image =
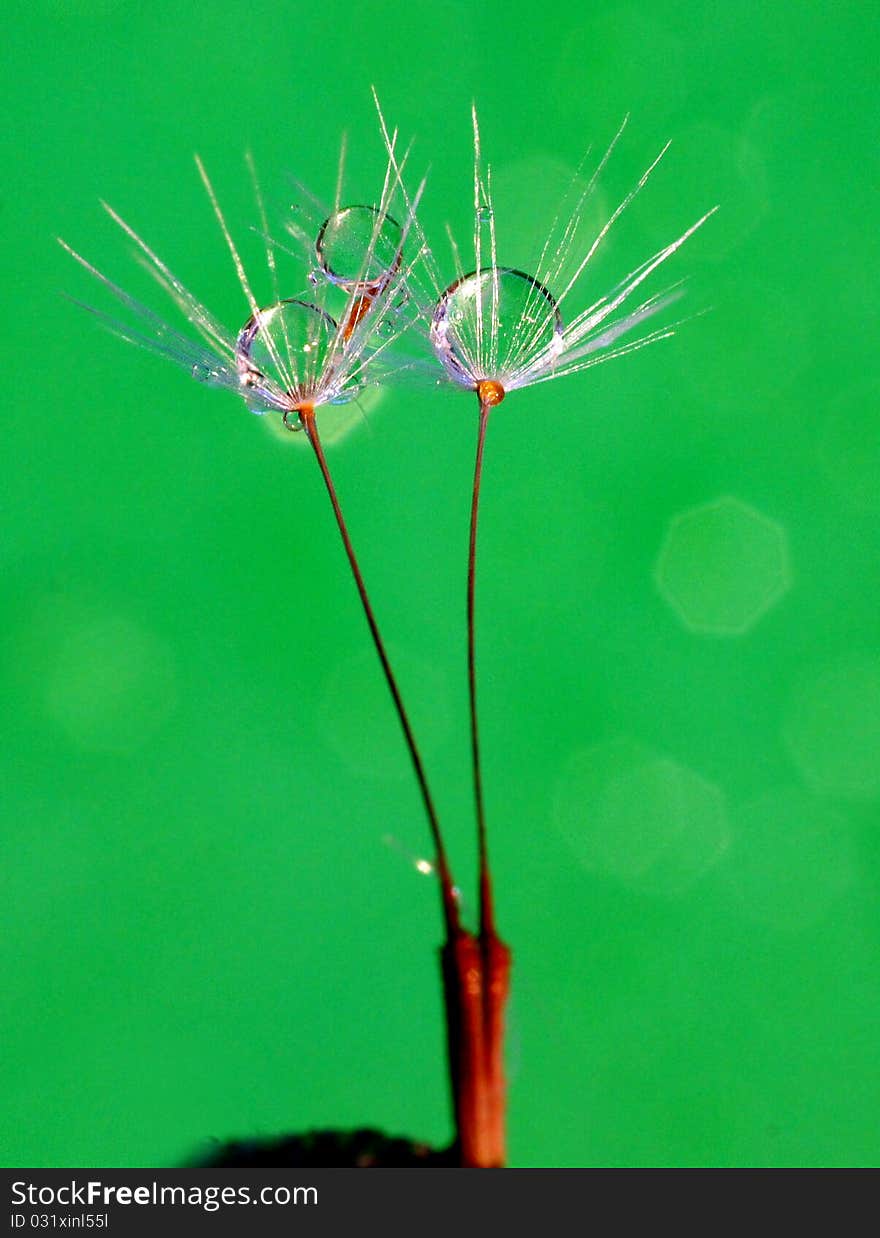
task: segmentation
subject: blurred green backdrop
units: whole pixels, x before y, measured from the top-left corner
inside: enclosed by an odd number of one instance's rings
[[[331,196],[340,131],[350,131],[349,186],[371,196],[383,163],[369,84],[431,171],[423,218],[450,276],[442,225],[468,229],[471,99],[476,97],[497,186],[501,260],[523,264],[589,144],[606,145],[624,111],[634,115],[598,201],[611,208],[669,136],[674,147],[583,288],[583,305],[717,201],[723,209],[675,260],[673,275],[692,274],[687,311],[712,308],[665,344],[508,401],[491,424],[484,491],[479,621],[487,788],[502,930],[516,952],[510,1054],[513,1165],[875,1165],[880,1157],[880,913],[880,658],[878,548],[880,457],[876,331],[877,26],[871,5],[614,3],[546,9],[515,1],[434,5],[35,0],[5,10],[2,47],[5,415],[2,420],[2,1087],[0,1161],[9,1166],[171,1165],[207,1138],[366,1123],[440,1142],[449,1136],[436,957],[440,928],[434,881],[414,868],[428,846],[416,791],[314,464],[236,401],[111,338],[57,295],[99,296],[52,240],[58,233],[165,312],[96,200],[109,199],[230,327],[248,315],[190,157],[203,155],[239,237],[255,217],[241,152],[253,148],[270,199],[290,172]],[[464,665],[463,576],[476,411],[464,397],[415,389],[395,392],[332,454],[340,492],[421,738],[465,891],[473,874]]]

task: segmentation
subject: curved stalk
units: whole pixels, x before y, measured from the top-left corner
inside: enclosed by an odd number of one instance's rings
[[[447,932],[451,936],[459,929],[459,916],[451,873],[437,815],[416,741],[379,629],[366,587],[347,528],[320,438],[313,407],[304,406],[298,410],[301,421],[312,447],[326,486],[342,540],[372,637],[405,739],[427,816],[436,855],[437,868],[440,881],[442,903]]]

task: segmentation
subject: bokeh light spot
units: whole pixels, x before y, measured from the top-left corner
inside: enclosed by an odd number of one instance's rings
[[[554,817],[556,826],[584,868],[610,876],[644,893],[673,896],[686,892],[717,862],[727,848],[729,838],[724,795],[719,788],[688,767],[659,754],[630,739],[622,738],[579,751],[569,762],[557,786]]]
[[[876,797],[880,792],[880,654],[846,657],[805,675],[794,691],[783,725],[783,735],[792,758],[807,783],[813,790],[857,799]]]
[[[689,630],[704,634],[734,636],[746,633],[784,595],[792,583],[786,534],[782,527],[749,505],[731,496],[724,496],[714,501],[682,512],[671,520],[655,568],[655,581],[662,596]]]
[[[77,616],[68,612],[66,623],[60,623],[46,669],[44,705],[48,714],[73,742],[90,751],[123,752],[135,749],[157,731],[176,704],[174,667],[170,651],[155,635],[124,616],[107,613],[99,614],[85,612]]]

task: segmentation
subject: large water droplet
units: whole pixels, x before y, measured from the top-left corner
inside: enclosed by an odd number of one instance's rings
[[[399,268],[403,238],[401,226],[391,216],[371,206],[352,205],[341,208],[328,217],[321,226],[316,242],[316,254],[324,273],[334,283],[349,290],[379,287]]]
[[[325,373],[329,353],[337,328],[335,321],[318,307],[296,299],[286,299],[260,310],[249,319],[240,332],[236,344],[236,362],[243,385],[249,388],[253,397],[260,398],[269,395],[277,399],[278,390],[290,395],[292,405],[299,401],[307,402]]]
[[[431,327],[431,341],[438,358],[455,381],[471,387],[482,378],[503,381],[528,362],[543,354],[548,364],[559,354],[562,344],[562,320],[556,301],[542,283],[516,269],[487,267],[460,278],[443,293],[434,311]]]

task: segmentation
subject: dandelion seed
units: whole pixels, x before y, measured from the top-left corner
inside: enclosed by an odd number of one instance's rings
[[[366,385],[381,382],[389,371],[389,349],[409,323],[399,307],[407,296],[408,268],[402,255],[421,188],[398,222],[388,211],[400,185],[394,163],[389,159],[382,194],[376,206],[342,208],[327,217],[318,239],[311,242],[311,257],[320,266],[308,274],[309,294],[282,298],[279,291],[277,252],[284,249],[271,238],[257,179],[250,161],[273,299],[259,303],[207,173],[200,159],[196,164],[228,248],[250,315],[238,333],[229,330],[190,292],[140,235],[115,210],[104,204],[109,215],[135,244],[147,268],[201,338],[193,339],[135,299],[62,240],[60,244],[127,310],[127,317],[119,320],[92,306],[85,307],[116,335],[178,363],[200,382],[238,392],[253,413],[280,412],[290,429],[301,428],[300,410],[349,403]],[[333,284],[346,295],[340,312],[330,312],[329,301],[332,286],[324,278],[333,260]]]
[[[342,161],[335,203],[317,234],[308,239],[300,223],[310,211],[298,209],[286,229],[298,242],[306,238],[305,256],[319,267],[308,275],[308,296],[281,296],[277,254],[290,252],[272,239],[252,158],[247,160],[255,194],[271,293],[269,302],[259,302],[202,161],[196,162],[250,313],[239,332],[231,332],[202,305],[132,227],[108,205],[105,209],[138,249],[149,272],[165,290],[199,338],[187,336],[134,298],[64,242],[59,243],[127,310],[127,319],[117,320],[100,310],[84,306],[104,325],[123,338],[177,363],[198,381],[239,393],[252,413],[279,413],[289,430],[304,430],[317,460],[381,666],[396,709],[429,822],[448,932],[458,928],[457,902],[438,821],[421,758],[356,557],[319,434],[318,417],[326,407],[351,402],[367,384],[379,381],[388,373],[387,352],[409,323],[401,308],[408,304],[407,282],[412,268],[403,255],[423,186],[392,216],[393,201],[401,196],[400,174],[406,159],[396,160],[393,138],[379,201],[370,206],[340,206]],[[330,293],[343,294],[342,312],[330,313]],[[320,205],[304,190],[312,212]]]
[[[553,222],[532,275],[499,264],[491,169],[484,168],[476,109],[472,109],[474,149],[473,192],[473,240],[474,270],[466,271],[458,244],[450,234],[457,277],[449,286],[442,280],[437,261],[417,218],[412,223],[422,242],[422,265],[430,288],[418,289],[422,322],[445,376],[456,385],[479,394],[480,383],[493,382],[505,393],[574,373],[672,335],[679,323],[667,324],[638,337],[637,328],[682,296],[680,281],[630,306],[644,284],[711,216],[717,207],[705,213],[676,239],[652,255],[604,295],[568,317],[569,302],[610,231],[645,186],[669,148],[667,144],[578,255],[587,204],[627,125],[626,118],[564,219],[561,211]],[[387,145],[391,137],[380,109],[380,120]]]
[[[549,381],[634,350],[672,334],[675,326],[666,326],[618,345],[618,341],[675,300],[681,292],[676,286],[646,298],[632,310],[624,308],[639,288],[714,213],[710,210],[680,236],[629,274],[619,285],[565,322],[562,311],[610,229],[640,192],[669,146],[665,147],[595,235],[557,297],[550,291],[565,269],[579,233],[583,209],[625,128],[625,119],[564,224],[560,213],[551,228],[533,275],[499,264],[491,170],[483,167],[479,126],[475,106],[472,110],[474,157],[472,189],[474,270],[465,273],[458,244],[451,242],[458,278],[448,286],[443,285],[435,259],[417,219],[413,224],[422,241],[423,266],[433,290],[433,298],[420,289],[418,298],[430,343],[448,381],[478,397],[479,421],[471,510],[467,584],[468,653],[471,749],[478,837],[482,926],[489,937],[494,931],[476,701],[475,602],[477,528],[485,438],[490,412],[514,390]],[[393,140],[374,94],[389,159],[394,160]]]
[[[648,278],[674,254],[714,211],[707,212],[681,235],[646,260],[613,289],[565,321],[569,300],[608,233],[645,185],[668,148],[667,144],[594,236],[557,295],[551,291],[567,269],[579,235],[585,205],[625,129],[625,120],[578,198],[567,220],[557,215],[539,257],[534,275],[499,264],[491,170],[483,166],[479,125],[475,106],[472,110],[474,157],[472,189],[474,270],[465,274],[459,249],[453,240],[453,256],[459,277],[444,289],[435,259],[417,220],[414,225],[423,241],[424,268],[434,293],[419,296],[430,343],[447,379],[460,388],[477,394],[479,409],[478,441],[472,494],[467,592],[469,685],[472,760],[485,924],[492,930],[492,911],[477,718],[474,620],[477,528],[485,437],[490,412],[512,391],[552,380],[627,353],[674,333],[675,323],[617,343],[680,296],[678,285],[649,296],[630,310],[629,303]],[[394,157],[388,129],[379,107],[379,117],[390,159]]]
[[[476,383],[494,381],[503,383],[503,378],[492,379],[492,374],[505,375],[515,366],[520,349],[520,323],[526,323],[535,329],[534,347],[552,359],[558,357],[564,346],[562,320],[556,303],[547,289],[525,273],[511,268],[499,268],[495,271],[490,269],[458,279],[442,294],[431,317],[430,339],[436,355],[451,380],[467,389],[476,389]],[[491,316],[494,334],[489,346],[486,365],[480,359],[485,332],[482,327],[484,316]]]

